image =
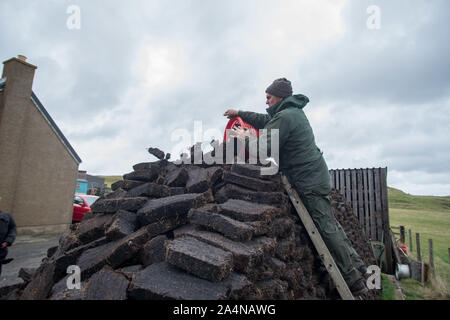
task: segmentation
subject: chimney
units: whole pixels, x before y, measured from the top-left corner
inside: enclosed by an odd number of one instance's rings
[[[12,90],[11,86],[15,87],[16,85],[20,86],[20,91],[26,96],[30,96],[31,92],[32,86],[35,70],[37,67],[25,61],[28,59],[23,55],[18,55],[18,58],[12,58],[8,60],[3,62],[4,66],[3,71],[2,78],[7,77],[6,87],[6,91]]]
[[[7,78],[0,97],[0,175],[2,182],[0,189],[0,193],[3,197],[2,202],[2,210],[13,212],[14,194],[16,190],[17,178],[21,161],[21,148],[29,119],[28,115],[32,106],[31,97],[34,74],[37,67],[25,61],[26,57],[20,54],[17,58],[12,58],[4,62],[3,72],[1,78]]]

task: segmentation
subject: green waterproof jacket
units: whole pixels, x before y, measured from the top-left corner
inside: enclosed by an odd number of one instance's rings
[[[331,189],[331,182],[328,168],[321,152],[316,145],[313,131],[303,110],[309,100],[306,96],[299,94],[287,98],[276,104],[266,109],[268,114],[262,114],[251,112],[239,111],[238,115],[246,122],[258,129],[267,129],[267,144],[270,154],[270,149],[271,129],[279,129],[279,166],[281,171],[286,174],[291,183],[301,192],[307,193],[313,191],[323,194],[328,194]]]

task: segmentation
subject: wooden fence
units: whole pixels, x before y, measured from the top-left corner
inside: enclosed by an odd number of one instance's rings
[[[368,168],[364,169],[334,169],[329,171],[331,176],[332,187],[338,190],[352,206],[355,215],[359,221],[361,227],[370,240],[383,242],[386,255],[387,273],[393,274],[394,270],[392,243],[390,235],[387,184],[387,168]]]

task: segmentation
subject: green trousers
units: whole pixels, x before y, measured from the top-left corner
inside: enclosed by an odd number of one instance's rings
[[[350,243],[342,227],[336,219],[333,213],[330,200],[327,193],[314,191],[310,190],[301,192],[297,190],[304,204],[320,233],[333,258],[341,272],[344,279],[349,287],[362,277],[358,269],[365,265]]]

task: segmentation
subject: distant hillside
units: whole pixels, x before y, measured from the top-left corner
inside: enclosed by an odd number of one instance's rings
[[[97,176],[105,179],[105,184],[109,187],[111,187],[111,183],[112,184],[117,181],[121,180],[124,178],[121,176]]]
[[[388,187],[388,192],[389,208],[404,209],[429,210],[450,211],[450,196],[443,197],[435,196],[420,196],[407,194],[400,190],[394,188]]]

